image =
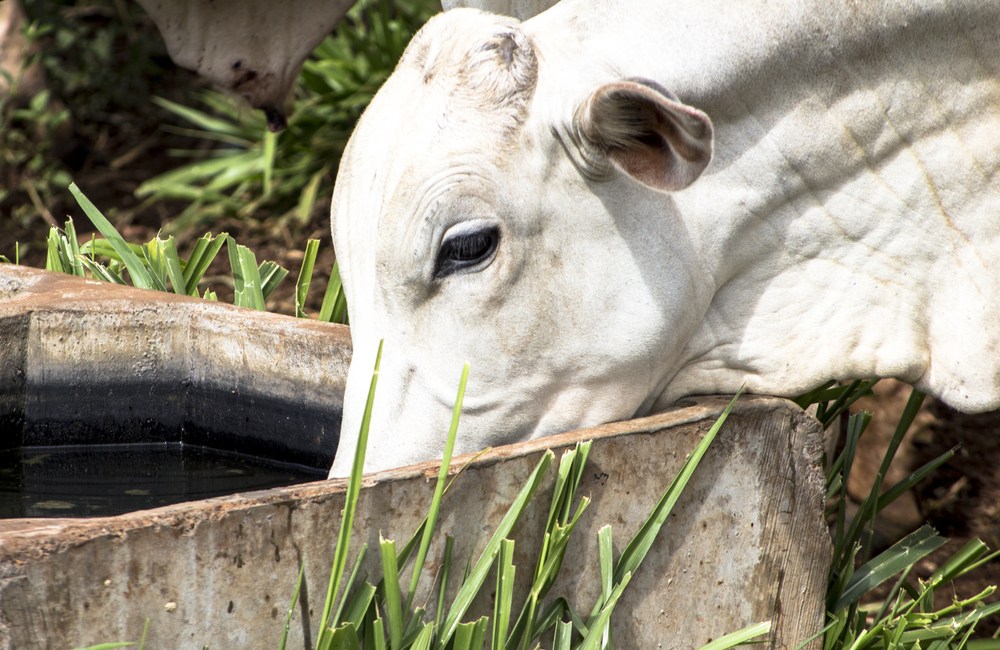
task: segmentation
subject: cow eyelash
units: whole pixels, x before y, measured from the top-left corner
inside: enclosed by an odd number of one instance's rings
[[[442,243],[437,258],[434,275],[437,280],[461,271],[472,270],[482,266],[493,258],[498,247],[500,236],[499,229],[495,227],[488,227],[469,232],[462,233],[446,237]]]

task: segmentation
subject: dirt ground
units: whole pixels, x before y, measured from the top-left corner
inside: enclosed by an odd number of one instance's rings
[[[898,537],[926,520],[953,541],[919,568],[922,576],[930,575],[940,562],[971,537],[978,537],[995,549],[1000,542],[1000,413],[973,415],[959,414],[936,402],[929,402],[920,427],[902,453],[914,469],[955,445],[960,445],[956,456],[908,497],[888,535]],[[192,144],[164,127],[163,113],[149,105],[132,113],[118,111],[100,125],[73,124],[66,134],[59,160],[94,203],[103,209],[129,241],[145,242],[166,225],[182,206],[165,203],[144,206],[132,192],[143,181],[179,163],[167,151]],[[182,255],[203,231],[228,232],[255,252],[259,259],[272,259],[290,270],[290,277],[270,301],[272,310],[293,313],[292,290],[307,238],[322,240],[316,275],[322,287],[334,261],[325,203],[306,224],[279,222],[263,217],[252,220],[228,219],[176,234]],[[21,263],[44,267],[45,239],[53,218],[61,225],[67,213],[73,215],[82,239],[89,239],[90,226],[67,193],[56,197],[46,208],[27,218],[13,216],[15,204],[29,200],[25,195],[16,193],[0,202],[0,253],[13,258],[15,242],[20,242]],[[154,61],[169,84],[156,90],[158,94],[176,98],[200,83],[186,72],[172,68],[168,59]],[[978,571],[975,576],[962,582],[954,593],[941,594],[941,598],[968,597],[988,585],[1000,585],[1000,561]],[[905,399],[897,391],[865,406],[876,412],[876,424],[890,430]],[[225,267],[218,268],[212,283],[222,299],[226,299]],[[980,633],[991,634],[1000,627],[1000,620],[980,627]],[[875,449],[886,434],[872,433],[868,438]],[[317,310],[322,293],[314,289],[310,307]]]
[[[884,488],[955,447],[956,455],[920,484],[884,511],[876,533],[880,546],[887,546],[927,522],[951,541],[918,565],[915,577],[927,578],[970,539],[978,538],[995,550],[1000,545],[1000,412],[977,414],[960,413],[928,397],[897,453]],[[868,410],[873,418],[861,441],[848,491],[852,498],[860,500],[866,495],[910,393],[910,386],[891,380],[884,380],[876,386],[876,396],[860,401],[854,410]],[[995,560],[956,582],[955,589],[940,590],[936,595],[939,606],[949,605],[953,598],[967,598],[992,585],[1000,585],[1000,563]],[[994,616],[977,626],[977,636],[988,637],[1000,630],[1000,617]]]

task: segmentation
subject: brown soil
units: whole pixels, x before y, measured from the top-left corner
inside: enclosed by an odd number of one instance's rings
[[[879,546],[886,547],[927,522],[950,541],[919,564],[912,578],[926,579],[967,542],[978,537],[992,549],[1000,548],[1000,412],[977,414],[959,413],[936,400],[928,399],[899,449],[885,488],[926,463],[957,447],[956,455],[892,507],[886,509],[876,533]],[[877,397],[858,404],[858,408],[870,411],[874,418],[862,438],[855,467],[848,491],[853,498],[860,499],[867,494],[910,391],[909,386],[884,379],[877,387]],[[956,581],[953,586],[935,593],[937,607],[947,606],[954,600],[972,597],[987,587],[1000,585],[1000,562],[995,561]],[[990,637],[1000,630],[1000,616],[993,616],[977,625],[976,637]],[[987,602],[995,602],[1000,596],[994,594]]]

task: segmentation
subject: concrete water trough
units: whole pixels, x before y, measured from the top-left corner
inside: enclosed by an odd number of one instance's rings
[[[0,265],[0,431],[5,446],[85,444],[103,435],[120,444],[178,435],[184,444],[217,446],[307,466],[328,464],[335,445],[350,346],[345,328]],[[306,566],[304,588],[292,619],[288,648],[310,648],[317,630],[346,488],[340,481],[320,481],[233,494],[111,516],[50,519],[22,517],[0,521],[0,648],[70,648],[103,642],[137,640],[148,618],[147,648],[276,648],[301,562]],[[612,623],[618,648],[692,648],[751,623],[772,620],[770,647],[791,647],[820,630],[830,549],[822,511],[823,480],[818,465],[821,435],[817,423],[788,401],[747,396],[739,402],[617,608]],[[691,399],[663,414],[494,449],[478,457],[461,473],[443,505],[437,540],[428,557],[440,558],[445,532],[456,537],[455,556],[463,560],[483,545],[546,448],[560,453],[580,440],[595,440],[580,492],[593,498],[567,554],[571,565],[552,590],[587,612],[599,591],[596,531],[610,523],[617,553],[635,533],[687,455],[725,406],[725,398]],[[363,542],[376,549],[379,534],[404,542],[416,529],[430,502],[436,468],[432,462],[367,477],[358,508],[354,550]],[[520,590],[534,563],[532,550],[546,519],[552,474],[514,533]],[[473,608],[489,614],[492,605],[480,601]]]

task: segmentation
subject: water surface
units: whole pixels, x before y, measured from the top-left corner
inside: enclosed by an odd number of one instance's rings
[[[0,451],[0,518],[107,516],[205,498],[324,479],[326,471],[304,466],[277,462],[253,456],[172,442],[101,445],[26,447]]]

